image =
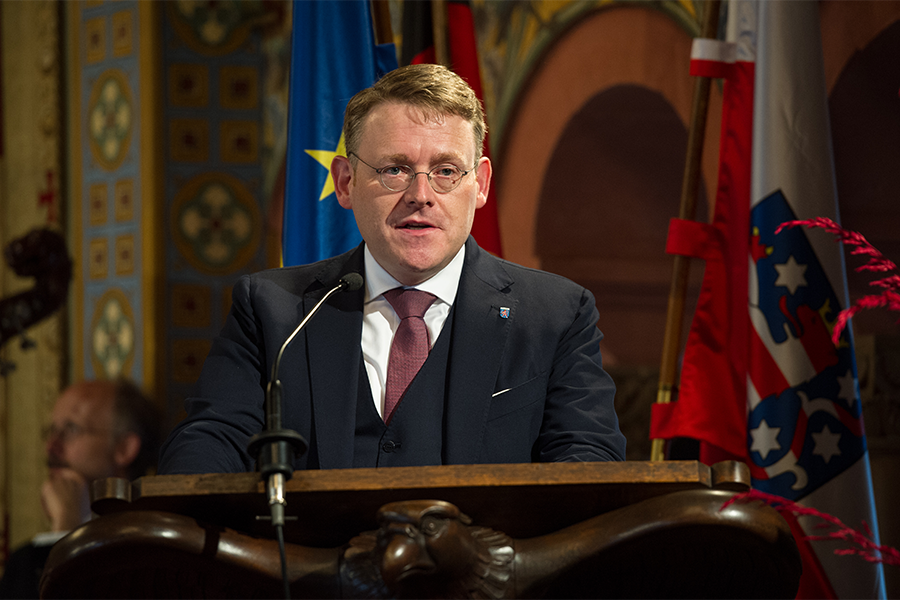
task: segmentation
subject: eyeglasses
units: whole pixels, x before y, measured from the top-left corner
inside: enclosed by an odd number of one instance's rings
[[[415,172],[409,165],[389,165],[378,169],[364,161],[354,151],[348,154],[354,156],[361,162],[374,170],[379,176],[381,184],[390,191],[403,191],[408,189],[418,174],[425,174],[433,190],[438,193],[447,193],[457,188],[463,177],[475,168],[464,171],[452,164],[443,164],[435,167],[427,172]]]
[[[62,427],[57,427],[54,423],[44,429],[42,433],[44,441],[52,439],[57,439],[64,443],[71,440],[86,434],[99,435],[105,435],[109,431],[79,425],[68,420]]]

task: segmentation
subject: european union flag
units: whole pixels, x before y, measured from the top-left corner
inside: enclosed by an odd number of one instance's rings
[[[344,111],[349,100],[356,92],[371,85],[385,73],[398,67],[394,44],[376,45],[369,2],[365,0],[348,0],[336,2],[319,2],[299,0],[294,2],[288,128],[287,164],[282,243],[284,265],[304,264],[339,254],[357,245],[361,239],[351,212],[338,206],[329,169],[333,156],[344,154],[344,141],[341,134]]]

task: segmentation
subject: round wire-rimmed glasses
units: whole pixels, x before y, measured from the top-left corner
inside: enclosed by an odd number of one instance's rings
[[[409,188],[418,174],[425,174],[433,190],[438,193],[447,193],[457,188],[463,177],[475,168],[464,171],[452,164],[445,164],[439,165],[427,172],[415,172],[409,165],[390,165],[378,168],[366,162],[354,152],[350,152],[347,156],[354,156],[361,162],[372,169],[378,174],[381,184],[390,191],[403,191]]]

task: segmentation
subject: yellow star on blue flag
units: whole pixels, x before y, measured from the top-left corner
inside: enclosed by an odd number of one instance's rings
[[[319,198],[320,202],[330,195],[335,192],[334,180],[330,173],[331,163],[336,156],[346,156],[346,151],[344,143],[344,137],[342,133],[337,147],[335,151],[323,150],[313,150],[307,149],[305,152],[323,166],[329,172]]]
[[[283,265],[306,264],[342,253],[358,245],[361,240],[352,212],[340,207],[334,195],[334,184],[330,174],[330,164],[334,157],[345,153],[342,131],[344,111],[350,98],[360,90],[370,86],[385,73],[397,67],[396,51],[393,44],[376,45],[369,3],[364,0],[349,0],[338,2],[312,2],[297,0],[292,3],[293,32],[290,81],[285,195],[282,240]]]

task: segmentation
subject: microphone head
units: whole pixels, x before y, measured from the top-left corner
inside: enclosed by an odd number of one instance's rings
[[[364,280],[360,274],[356,272],[351,272],[341,278],[340,282],[343,286],[343,291],[351,292],[359,289],[363,286]]]

